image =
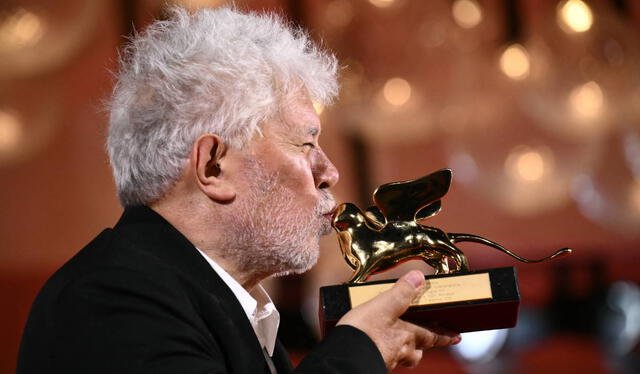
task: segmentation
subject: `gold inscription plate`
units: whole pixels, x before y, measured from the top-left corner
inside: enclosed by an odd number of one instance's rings
[[[425,285],[425,290],[421,297],[410,305],[414,306],[419,306],[466,301],[490,299],[493,298],[489,273],[481,273],[439,278],[427,279]],[[349,292],[352,309],[353,308],[375,297],[379,294],[393,287],[394,283],[384,283],[382,284],[372,284],[361,286],[349,287]]]

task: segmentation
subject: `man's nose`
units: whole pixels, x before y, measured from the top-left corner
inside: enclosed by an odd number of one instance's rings
[[[319,189],[327,189],[332,187],[338,183],[339,177],[339,173],[337,169],[334,165],[322,151],[315,169],[315,176],[316,187]]]

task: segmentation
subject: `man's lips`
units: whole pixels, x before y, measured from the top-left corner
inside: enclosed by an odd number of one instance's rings
[[[329,220],[333,220],[333,219],[337,206],[332,207],[330,210],[325,213],[322,214],[323,216]]]

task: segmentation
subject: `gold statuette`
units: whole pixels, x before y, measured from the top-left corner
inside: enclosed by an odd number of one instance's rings
[[[424,293],[416,299],[402,317],[406,321],[426,326],[436,325],[460,332],[507,328],[516,326],[520,300],[516,268],[510,267],[470,271],[468,259],[455,244],[459,242],[476,242],[495,248],[522,262],[541,262],[569,254],[572,249],[564,248],[542,259],[532,260],[523,258],[494,242],[476,235],[460,233],[448,233],[438,228],[425,225],[424,221],[438,213],[441,208],[441,200],[449,189],[452,175],[450,169],[444,169],[418,179],[385,184],[377,188],[373,195],[374,206],[367,208],[364,212],[352,203],[341,204],[334,213],[333,226],[337,232],[341,250],[348,265],[355,271],[345,284],[321,287],[320,292],[320,319],[323,332],[327,332],[347,312],[393,286],[395,280],[365,282],[370,275],[387,270],[405,261],[419,258],[435,269],[435,275],[426,276]]]
[[[358,207],[351,203],[342,203],[336,210],[332,224],[338,235],[341,250],[347,263],[354,269],[354,273],[347,283],[363,283],[370,275],[387,270],[407,260],[420,259],[435,269],[435,275],[469,271],[468,260],[464,254],[454,243],[461,242],[474,242],[484,244],[499,250],[522,262],[533,263],[545,261],[572,253],[570,248],[564,248],[545,258],[533,260],[523,258],[494,242],[476,235],[460,233],[447,233],[438,228],[424,225],[423,221],[437,214],[441,209],[441,198],[448,192],[452,174],[449,169],[444,169],[414,180],[390,183],[379,186],[373,194],[374,205],[362,212]]]

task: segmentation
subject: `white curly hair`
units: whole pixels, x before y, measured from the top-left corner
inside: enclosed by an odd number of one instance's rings
[[[134,35],[123,52],[116,84],[109,103],[109,124],[107,148],[120,202],[124,206],[149,204],[161,198],[177,181],[186,164],[193,143],[202,134],[215,133],[232,147],[243,147],[259,129],[261,124],[277,115],[284,98],[304,89],[314,101],[329,105],[339,91],[336,77],[337,63],[335,56],[317,47],[303,30],[291,27],[274,14],[242,13],[233,8],[205,9],[193,13],[178,7],[170,8],[168,19],[154,22],[144,32]]]

